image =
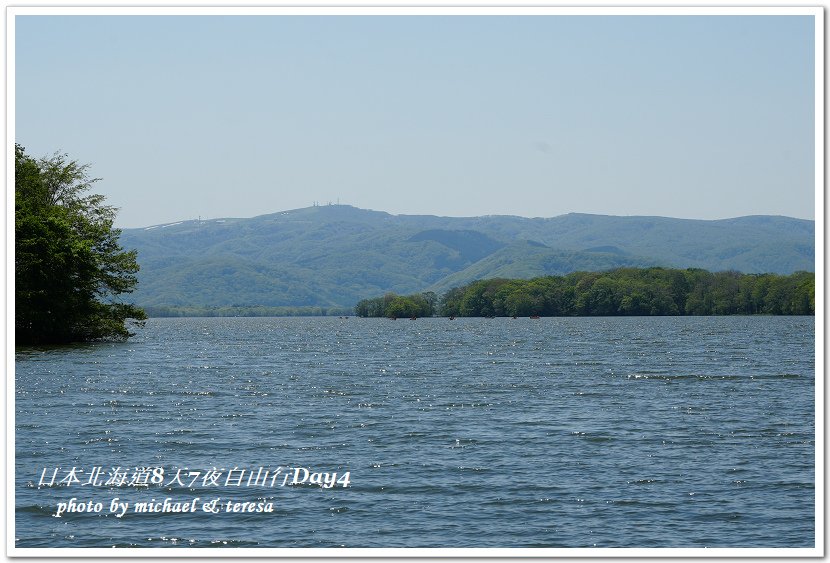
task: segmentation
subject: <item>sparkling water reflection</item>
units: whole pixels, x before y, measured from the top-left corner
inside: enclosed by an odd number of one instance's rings
[[[814,543],[814,319],[801,317],[700,318],[436,319],[409,320],[308,318],[154,319],[130,342],[16,351],[16,546],[21,547],[197,546],[202,547],[811,547]],[[303,467],[352,474],[349,488],[182,486],[115,488],[101,486],[37,488],[43,468],[158,466],[166,468]],[[68,514],[55,519],[55,505],[72,497],[108,502],[114,497],[131,500],[213,498],[273,502],[274,513],[166,514]]]

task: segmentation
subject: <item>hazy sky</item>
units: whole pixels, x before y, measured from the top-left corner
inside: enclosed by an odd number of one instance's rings
[[[91,165],[98,192],[120,209],[117,225],[128,228],[194,218],[247,217],[332,201],[394,213],[463,216],[498,214],[548,217],[572,212],[712,219],[762,213],[814,219],[814,22],[809,16],[69,16],[17,16],[16,21],[16,138],[35,157],[60,151]]]

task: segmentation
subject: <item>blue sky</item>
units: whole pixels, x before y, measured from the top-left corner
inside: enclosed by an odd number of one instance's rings
[[[81,16],[16,16],[15,138],[34,157],[60,151],[91,165],[92,175],[103,178],[95,188],[119,209],[118,226],[135,227],[195,218],[246,217],[332,201],[394,213],[463,216],[502,214],[549,217],[572,212],[713,219],[761,213],[814,219],[814,23],[808,16]]]

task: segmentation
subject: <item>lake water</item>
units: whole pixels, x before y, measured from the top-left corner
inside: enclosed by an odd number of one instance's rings
[[[227,318],[151,319],[130,342],[16,351],[16,428],[15,547],[795,547],[813,547],[815,540],[815,409],[814,318],[800,317],[457,319],[388,320],[349,318]],[[135,512],[136,503],[168,499],[197,512]],[[270,503],[273,512],[227,512],[227,501]],[[349,486],[300,483],[308,478],[349,474]],[[55,512],[72,498],[93,510]],[[114,497],[129,505],[121,518],[111,508]]]

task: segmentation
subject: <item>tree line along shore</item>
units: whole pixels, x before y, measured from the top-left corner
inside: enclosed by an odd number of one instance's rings
[[[495,279],[479,280],[450,290],[439,297],[431,292],[403,295],[388,293],[380,297],[361,300],[355,307],[355,314],[361,317],[385,317],[394,318],[435,316],[456,317],[585,316],[767,315],[815,315],[815,277],[813,272],[796,272],[790,275],[768,274],[745,274],[733,271],[711,272],[700,269],[651,268],[621,268],[604,272],[576,272],[562,276],[547,276],[530,279]]]

